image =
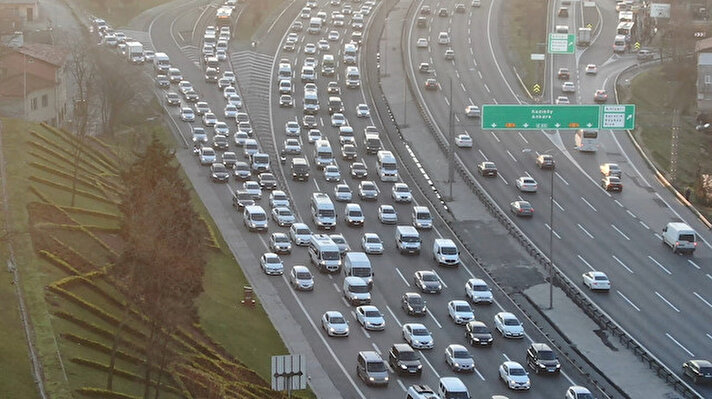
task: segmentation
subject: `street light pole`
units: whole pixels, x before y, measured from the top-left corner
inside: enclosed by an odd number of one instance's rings
[[[553,245],[553,238],[554,228],[553,224],[554,190],[554,172],[552,169],[550,183],[551,183],[550,206],[550,220],[549,249],[549,268],[548,272],[549,276],[549,305],[548,309],[553,309]]]
[[[449,196],[450,200],[453,201],[453,192],[454,170],[454,156],[455,146],[454,142],[453,103],[453,99],[452,78],[450,78],[449,82],[450,84],[449,103],[449,135],[448,168]]]

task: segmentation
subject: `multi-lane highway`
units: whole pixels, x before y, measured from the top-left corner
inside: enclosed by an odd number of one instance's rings
[[[486,160],[495,161],[499,171],[498,178],[480,178],[480,182],[505,211],[512,200],[522,198],[531,202],[537,212],[532,219],[515,221],[545,254],[549,252],[551,178],[554,182],[553,239],[554,263],[571,279],[581,284],[581,274],[591,270],[605,271],[614,286],[608,294],[590,293],[589,297],[672,370],[679,372],[682,362],[690,358],[709,358],[712,352],[712,333],[708,321],[712,315],[712,281],[709,231],[658,182],[624,132],[600,131],[599,150],[594,153],[580,153],[574,149],[573,131],[519,132],[484,131],[479,128],[479,120],[468,120],[463,113],[466,104],[521,103],[520,87],[506,64],[504,51],[499,41],[496,21],[500,20],[501,3],[485,1],[480,8],[467,8],[466,13],[454,13],[451,3],[423,1],[415,9],[410,22],[407,53],[409,74],[428,113],[438,126],[440,134],[447,135],[451,78],[456,133],[467,130],[475,140],[475,149],[458,149],[458,157],[474,170],[477,163]],[[620,71],[638,62],[633,54],[614,55],[611,46],[617,22],[614,3],[600,2],[601,30],[591,47],[577,50],[575,55],[547,56],[547,98],[550,103],[563,92],[556,71],[564,66],[570,70],[577,92],[569,97],[571,103],[592,104],[594,90],[607,89],[610,103],[614,101],[615,77]],[[692,257],[676,255],[660,242],[661,229],[666,223],[681,219],[694,227],[699,235],[698,249]],[[623,169],[623,193],[609,193],[601,189],[599,164],[616,161]],[[561,1],[552,1],[549,8],[549,32],[557,25],[567,25],[572,33],[581,25],[581,2],[572,2],[570,17],[556,16]],[[537,194],[521,194],[513,184],[518,176],[531,176],[540,184]],[[449,32],[456,57],[452,62],[443,57],[445,46],[437,44],[439,32]],[[553,154],[557,162],[555,171],[541,170],[534,164],[536,156],[542,153]],[[440,90],[424,90],[423,80],[433,76],[439,81]],[[417,68],[422,61],[434,66],[435,73],[424,75]],[[586,75],[583,68],[589,63],[598,64],[598,75]],[[414,20],[418,16],[426,16],[428,28],[419,28]],[[429,5],[433,14],[418,15],[422,5]],[[436,10],[447,6],[450,16],[439,17]],[[419,37],[429,40],[428,48],[417,47]],[[696,387],[704,397],[711,394],[708,388]]]
[[[307,200],[313,192],[325,192],[333,196],[334,183],[328,183],[312,161],[313,145],[307,142],[305,130],[300,135],[305,157],[309,159],[311,179],[307,182],[292,182],[288,165],[279,164],[277,155],[285,138],[284,125],[291,120],[301,121],[303,89],[299,74],[305,58],[304,47],[326,36],[327,31],[335,30],[340,33],[339,41],[329,41],[330,50],[318,51],[313,57],[320,62],[324,53],[334,54],[338,67],[333,78],[318,76],[317,83],[321,108],[317,115],[318,127],[334,148],[343,179],[354,191],[354,202],[361,203],[366,217],[365,227],[348,228],[342,220],[344,203],[335,202],[339,220],[335,231],[344,235],[353,250],[358,250],[363,232],[375,232],[384,240],[385,254],[370,256],[375,272],[375,283],[372,292],[373,302],[383,313],[387,326],[383,332],[367,332],[360,327],[354,318],[354,309],[345,302],[342,291],[343,274],[321,274],[311,267],[305,247],[295,247],[291,255],[282,256],[287,273],[293,265],[306,264],[315,274],[315,290],[311,292],[295,292],[289,285],[286,277],[258,276],[273,284],[282,302],[299,324],[304,333],[329,376],[345,397],[400,397],[411,383],[426,383],[435,388],[439,377],[453,375],[444,362],[444,348],[451,343],[466,344],[464,328],[453,323],[447,315],[447,301],[465,298],[464,282],[473,277],[484,277],[469,254],[463,251],[461,267],[454,269],[438,268],[432,258],[432,244],[436,237],[448,237],[448,226],[436,218],[435,229],[422,231],[423,249],[419,256],[398,255],[394,242],[395,226],[382,225],[377,218],[378,204],[392,204],[397,209],[400,224],[411,224],[410,210],[413,205],[434,206],[415,190],[413,204],[395,204],[390,197],[391,184],[378,180],[375,155],[365,155],[363,130],[370,125],[383,129],[369,96],[363,72],[360,88],[348,89],[344,83],[343,47],[351,38],[351,27],[333,27],[329,21],[318,36],[299,32],[295,51],[282,51],[288,28],[303,5],[293,3],[270,28],[260,44],[260,49],[274,49],[274,53],[231,49],[229,59],[220,66],[237,73],[238,85],[261,148],[272,156],[272,166],[280,181],[279,188],[287,191],[299,220],[305,222],[315,231]],[[152,47],[170,55],[172,65],[179,67],[185,79],[189,80],[221,120],[225,99],[215,85],[204,82],[199,52],[203,30],[212,20],[213,8],[201,8],[198,13],[191,3],[166,11],[152,21],[149,30]],[[359,351],[374,350],[386,358],[391,344],[404,342],[400,327],[407,322],[424,323],[433,334],[435,349],[421,351],[424,367],[422,378],[402,378],[392,373],[388,389],[367,388],[356,376],[356,356]],[[477,369],[474,374],[461,376],[471,391],[481,395],[502,393],[507,390],[498,379],[497,366],[509,359],[525,364],[525,352],[529,342],[545,340],[503,293],[494,291],[495,303],[490,306],[474,306],[476,318],[483,321],[494,331],[493,318],[496,313],[504,310],[515,312],[524,323],[527,336],[522,340],[506,340],[496,334],[493,349],[470,348]],[[344,114],[355,131],[360,159],[368,165],[370,180],[376,181],[381,193],[377,202],[360,201],[355,193],[359,182],[348,175],[348,162],[340,158],[337,129],[331,126],[326,108],[327,100],[326,88],[329,81],[338,81],[345,108]],[[443,292],[438,295],[425,295],[429,311],[425,318],[408,317],[400,308],[401,295],[408,291],[417,291],[413,286],[413,273],[418,270],[434,270],[443,282]],[[531,397],[560,397],[569,385],[586,385],[586,379],[564,363],[562,376],[550,378],[532,375]],[[277,64],[283,57],[290,61],[293,70],[294,108],[280,108],[278,104]],[[338,310],[350,320],[351,332],[349,338],[329,338],[320,327],[321,315],[328,310]],[[232,178],[229,184],[214,184],[207,187],[209,194],[221,199],[221,206],[231,210],[231,196],[240,184]],[[244,234],[256,257],[267,251],[268,234]],[[179,120],[177,107],[166,107],[179,135],[189,142],[191,137],[190,124]],[[380,1],[365,19],[364,40],[374,40],[368,28],[375,14],[385,12]],[[357,118],[356,105],[368,103],[373,113],[369,118]],[[325,10],[330,17],[332,10],[341,10],[342,6],[333,6],[321,1],[312,11]],[[244,229],[242,215],[235,211],[232,217],[235,228]],[[209,179],[208,167],[200,167],[196,159],[194,167]],[[288,231],[270,222],[269,232]],[[412,183],[401,168],[399,181]],[[360,67],[370,54],[358,53]],[[230,149],[241,155],[241,149],[231,140]],[[259,203],[269,211],[266,194]],[[243,268],[258,268],[258,265],[242,264]],[[236,130],[235,122],[230,122],[231,133]],[[249,68],[252,73],[248,80],[245,71]],[[384,140],[387,150],[390,143]]]

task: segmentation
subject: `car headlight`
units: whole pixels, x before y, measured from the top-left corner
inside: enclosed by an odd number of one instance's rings
[[[374,381],[375,380],[374,377],[369,377],[369,381]]]
[[[472,340],[475,341],[479,342],[480,340],[480,338],[476,337],[471,337]]]
[[[546,365],[542,364],[539,364],[539,367],[542,368],[546,368]]]
[[[422,364],[419,364],[417,367],[417,369],[422,369]]]
[[[331,333],[335,332],[335,329],[333,327],[329,327],[329,332],[333,332]]]
[[[405,364],[401,364],[400,368],[401,367],[403,369],[407,369],[408,368]]]
[[[454,365],[456,367],[460,367],[460,364],[457,362],[455,362]]]

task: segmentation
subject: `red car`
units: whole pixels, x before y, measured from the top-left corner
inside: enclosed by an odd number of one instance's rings
[[[607,100],[608,96],[606,90],[600,89],[596,91],[594,95],[594,101],[597,103],[603,103],[607,102]]]

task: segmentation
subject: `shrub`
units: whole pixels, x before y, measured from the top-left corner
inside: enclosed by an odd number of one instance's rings
[[[106,390],[101,388],[83,387],[76,389],[76,392],[85,396],[94,398],[117,399],[141,399],[140,397]]]

